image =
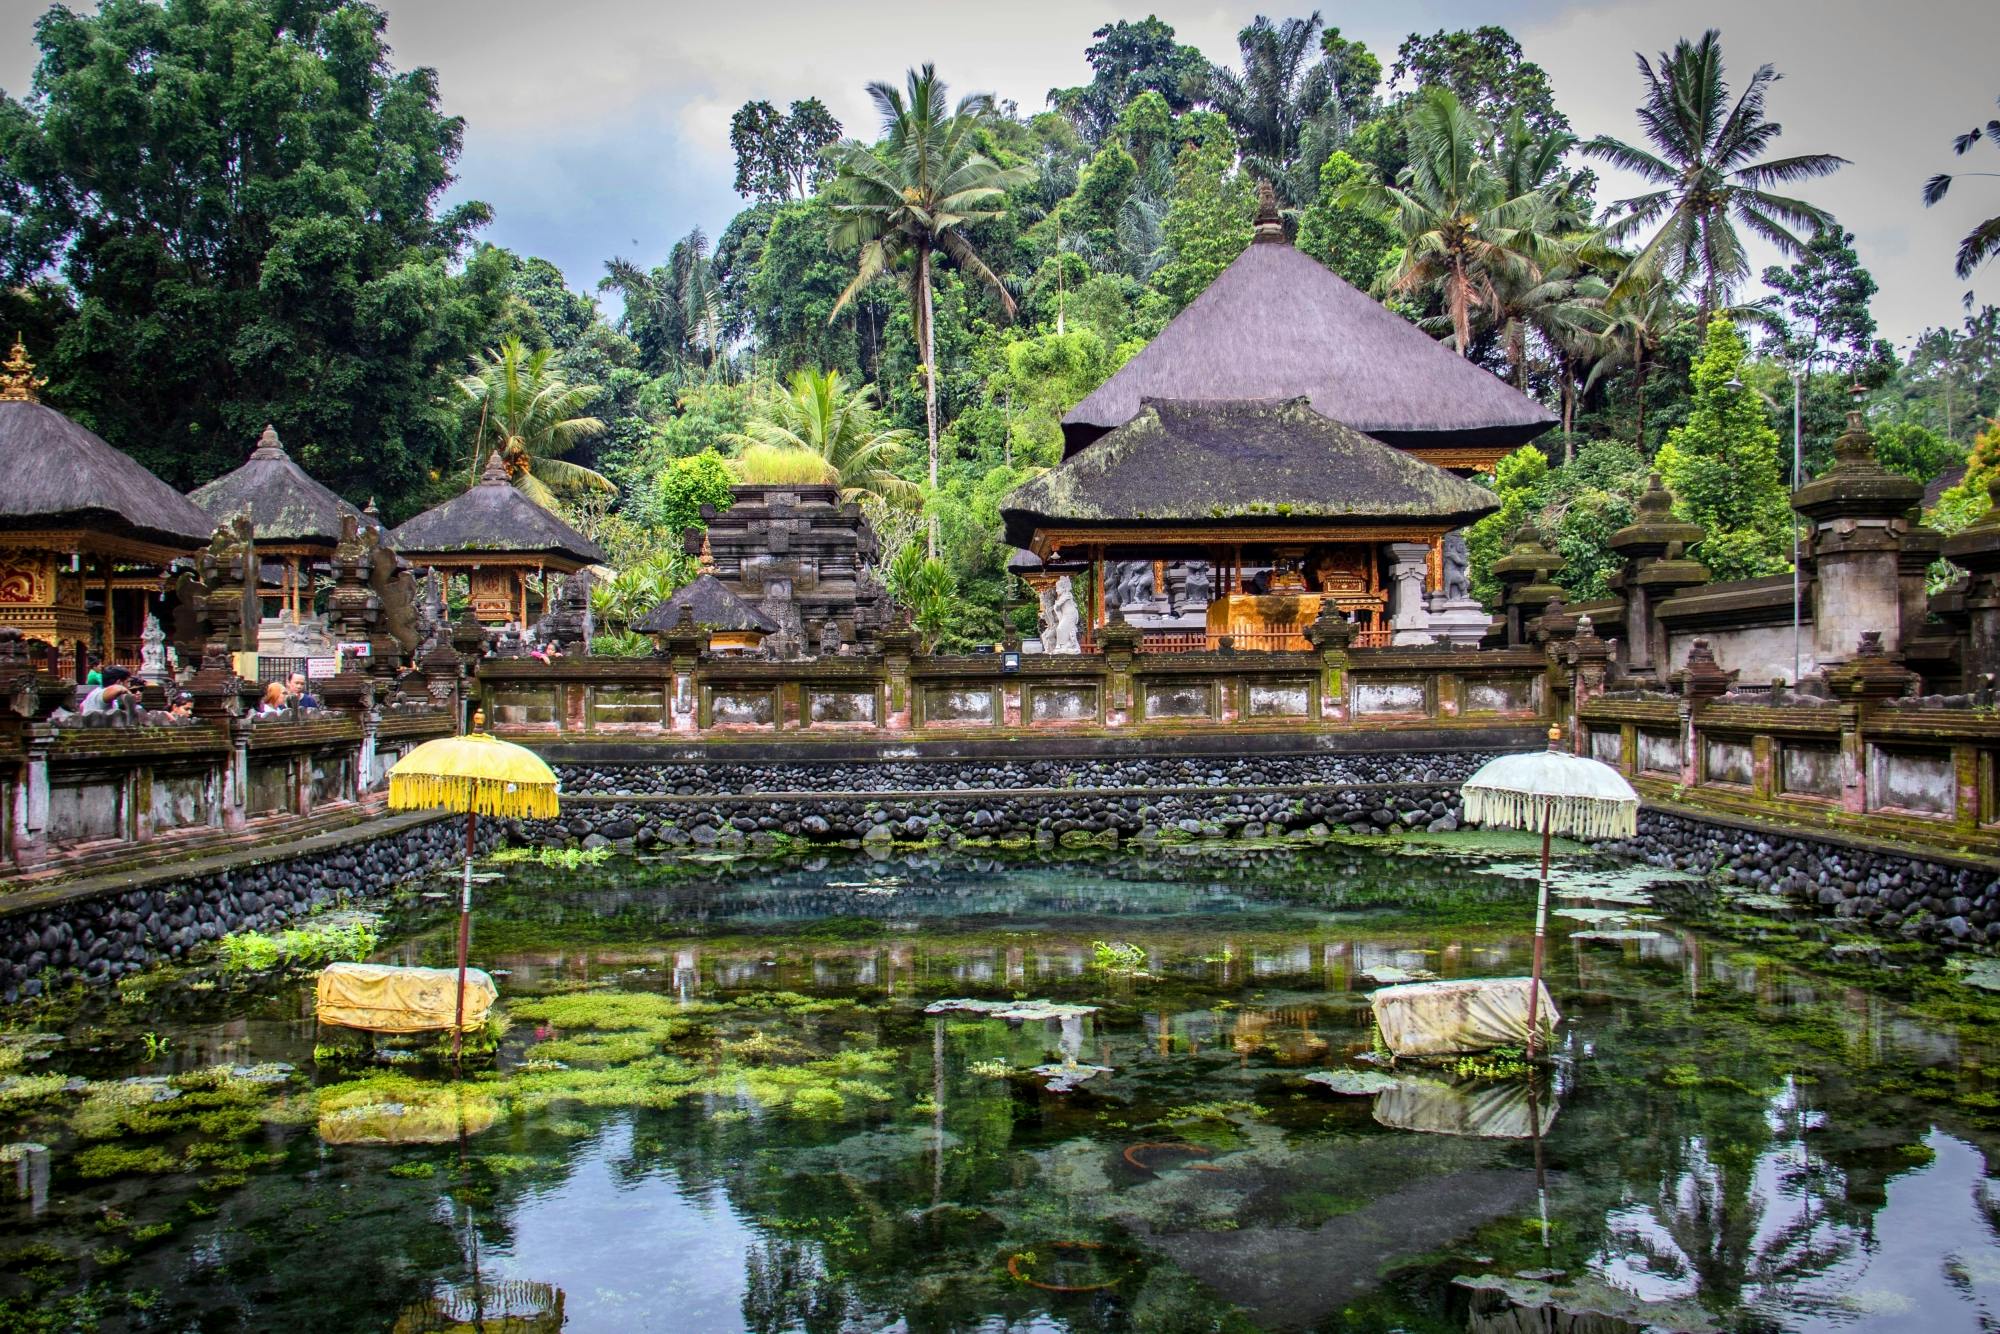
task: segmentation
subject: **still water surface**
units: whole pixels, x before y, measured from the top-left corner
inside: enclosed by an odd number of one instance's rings
[[[0,1043],[0,1145],[0,1202],[0,1326],[180,1330],[1563,1330],[1990,1330],[2000,1321],[2000,1203],[1987,1160],[2000,1135],[1989,1004],[1920,953],[1842,943],[1832,924],[1716,907],[1693,888],[1576,860],[1551,953],[1551,987],[1564,1016],[1557,1064],[1531,1081],[1502,1069],[1386,1071],[1373,1057],[1367,994],[1385,979],[1524,974],[1533,898],[1518,852],[1467,843],[1402,851],[1191,849],[998,859],[928,852],[890,859],[616,861],[575,870],[504,864],[480,885],[474,961],[498,973],[511,1027],[462,1085],[428,1063],[358,1061],[312,1021],[310,970],[245,975],[205,966],[78,1001]],[[378,960],[442,964],[450,951],[448,886],[436,884],[386,914]],[[934,1007],[965,999],[1054,1002],[1044,1018]],[[1388,1091],[1343,1095],[1310,1075],[1389,1073]]]

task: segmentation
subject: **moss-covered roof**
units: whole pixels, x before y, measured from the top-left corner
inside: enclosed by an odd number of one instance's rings
[[[1520,445],[1551,428],[1556,418],[1542,405],[1442,344],[1283,240],[1281,231],[1272,243],[1250,245],[1150,343],[1063,418],[1067,453],[1073,453],[1106,431],[1133,419],[1145,398],[1228,400],[1308,397],[1317,411],[1398,447]]]
[[[237,469],[191,492],[188,499],[219,522],[247,510],[258,542],[323,545],[330,549],[340,541],[342,519],[350,515],[360,522],[361,512],[306,473],[285,451],[274,428],[267,426],[247,461]]]
[[[778,625],[746,602],[713,575],[701,574],[639,620],[634,627],[643,633],[666,633],[678,626],[684,608],[695,625],[706,629],[737,632],[754,631],[765,634],[777,632]]]
[[[1495,510],[1499,503],[1488,490],[1316,412],[1305,398],[1285,400],[1200,402],[1147,399],[1134,419],[1014,490],[1001,508],[1008,543],[1026,548],[1038,527],[1195,525],[1397,521],[1424,520],[1460,526]]]
[[[414,563],[422,565],[424,556],[464,555],[480,553],[540,557],[553,564],[592,565],[607,562],[601,548],[515,488],[497,450],[478,483],[461,494],[408,520],[386,536],[387,545]]]
[[[83,528],[191,550],[206,543],[215,527],[213,521],[171,486],[67,416],[34,400],[0,400],[0,529],[15,531],[42,529]]]

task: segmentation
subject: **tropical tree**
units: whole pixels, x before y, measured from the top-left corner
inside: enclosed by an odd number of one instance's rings
[[[606,275],[599,283],[599,290],[617,290],[625,302],[619,327],[638,345],[645,368],[652,374],[693,367],[705,372],[713,367],[721,349],[722,303],[705,234],[697,226],[673,246],[666,264],[648,271],[621,257],[605,261]]]
[[[1647,374],[1666,339],[1689,323],[1691,315],[1673,286],[1660,279],[1648,283],[1616,285],[1609,293],[1604,308],[1605,322],[1595,341],[1593,363],[1583,386],[1586,393],[1606,374],[1629,367],[1633,375],[1633,396],[1636,418],[1634,445],[1642,456],[1647,454],[1645,423]]]
[[[1381,286],[1398,294],[1437,286],[1452,323],[1456,348],[1463,357],[1470,353],[1472,312],[1491,303],[1496,276],[1532,263],[1550,208],[1538,187],[1510,195],[1507,182],[1482,153],[1487,127],[1448,89],[1432,86],[1413,96],[1407,118],[1411,159],[1394,186],[1372,181],[1349,187],[1342,200],[1361,200],[1388,216],[1404,242],[1402,260]]]
[[[1584,145],[1584,152],[1637,173],[1658,188],[1616,203],[1610,211],[1610,238],[1620,241],[1650,227],[1654,230],[1617,284],[1621,293],[1663,277],[1676,286],[1700,276],[1700,312],[1705,320],[1750,272],[1739,223],[1790,256],[1805,246],[1793,228],[1831,226],[1830,215],[1806,201],[1772,192],[1769,187],[1828,176],[1847,160],[1831,154],[1809,154],[1759,161],[1783,129],[1764,115],[1768,87],[1780,77],[1772,65],[1760,65],[1737,100],[1730,105],[1718,31],[1710,29],[1694,42],[1683,39],[1655,65],[1642,54],[1635,57],[1647,91],[1637,113],[1655,152],[1603,135]]]
[[[1291,18],[1278,25],[1261,14],[1237,36],[1243,69],[1241,74],[1218,64],[1211,74],[1212,100],[1233,127],[1252,171],[1272,181],[1293,202],[1298,202],[1288,170],[1298,155],[1302,135],[1308,123],[1326,109],[1334,91],[1330,66],[1317,59],[1321,17],[1316,11],[1304,19]]]
[[[911,302],[924,382],[929,485],[934,492],[938,484],[939,446],[932,267],[934,254],[941,249],[963,272],[994,291],[1010,318],[1016,309],[1013,297],[965,235],[970,225],[1003,217],[1005,190],[1032,179],[1030,168],[1001,166],[976,148],[976,132],[996,115],[990,94],[972,94],[950,108],[946,86],[930,64],[908,72],[903,90],[881,81],[867,88],[883,118],[883,140],[873,148],[847,140],[830,151],[837,173],[834,187],[832,244],[860,247],[855,275],[835,304],[835,315],[877,278],[907,263]]]
[[[1969,279],[1974,269],[2000,252],[2000,215],[1980,222],[1961,242],[1955,261],[1955,274],[1962,280]],[[1982,126],[1977,126],[1953,138],[1954,154],[1963,156],[1984,137],[1996,148],[2000,148],[2000,119],[1990,119]],[[1923,201],[1928,208],[1945,198],[1953,181],[1962,175],[2000,176],[2000,172],[1936,173],[1923,186]]]
[[[468,416],[476,419],[473,473],[491,450],[498,449],[517,488],[537,503],[553,509],[560,499],[593,491],[608,494],[615,492],[613,484],[598,472],[561,458],[580,442],[603,434],[607,427],[601,419],[582,412],[601,392],[597,385],[570,385],[551,369],[552,348],[529,351],[518,337],[511,337],[489,352],[473,373],[461,377],[457,383]]]
[[[800,370],[783,389],[774,386],[756,401],[743,430],[725,437],[727,442],[744,450],[756,448],[805,454],[824,465],[824,472],[840,485],[843,502],[864,500],[901,501],[915,499],[918,490],[891,470],[914,441],[910,431],[884,426],[876,406],[872,386],[849,387],[838,370]]]

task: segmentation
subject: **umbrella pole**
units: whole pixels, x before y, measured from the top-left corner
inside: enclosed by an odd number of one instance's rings
[[[469,933],[469,920],[477,817],[476,812],[467,812],[466,843],[457,939],[457,987],[452,1049],[452,1058],[455,1066],[461,1057]]]
[[[1536,1058],[1539,1035],[1539,1006],[1545,957],[1545,938],[1549,877],[1553,801],[1545,799],[1543,809],[1540,876],[1533,948],[1528,1018],[1529,1030],[1526,1057],[1531,1061]]]

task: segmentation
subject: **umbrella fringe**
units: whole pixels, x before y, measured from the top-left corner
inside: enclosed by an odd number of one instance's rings
[[[505,818],[548,819],[559,815],[559,798],[555,784],[499,782],[479,778],[418,773],[411,774],[391,772],[389,802],[391,809],[402,810],[437,809]]]
[[[1549,812],[1551,833],[1589,840],[1618,839],[1636,837],[1638,802],[1578,796],[1549,797],[1526,792],[1467,786],[1462,789],[1465,820],[1483,825],[1539,831],[1545,809]]]

